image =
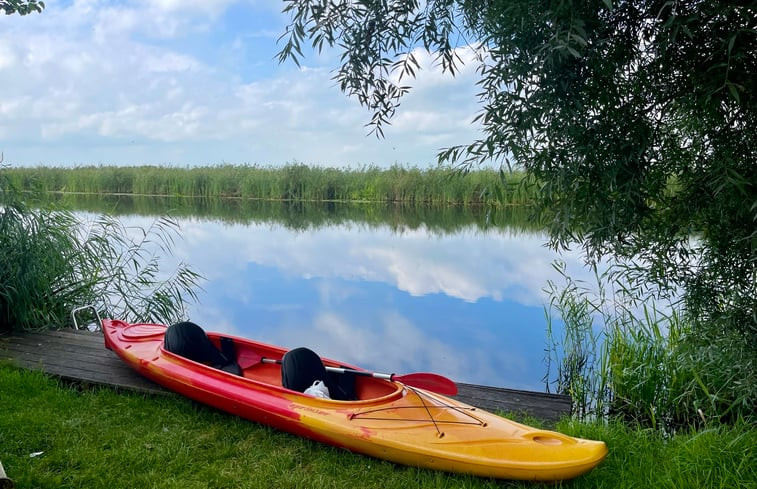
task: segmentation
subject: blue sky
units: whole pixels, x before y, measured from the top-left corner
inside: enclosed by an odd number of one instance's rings
[[[478,133],[471,121],[478,111],[474,63],[468,63],[454,79],[434,67],[433,54],[420,54],[425,66],[382,141],[368,135],[369,112],[342,94],[331,79],[339,59],[336,52],[308,55],[301,66],[276,61],[277,41],[289,20],[281,11],[284,3],[276,0],[78,0],[70,1],[48,0],[42,15],[0,16],[0,147],[6,162],[15,165],[212,165],[221,163],[275,165],[296,161],[313,165],[344,166],[408,164],[423,167],[435,164],[438,149],[472,141]]]

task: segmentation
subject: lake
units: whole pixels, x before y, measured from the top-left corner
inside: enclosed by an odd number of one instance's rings
[[[165,265],[169,268],[179,260],[188,263],[206,278],[197,303],[188,308],[189,319],[209,329],[290,347],[306,346],[326,356],[374,370],[401,374],[430,370],[461,382],[544,391],[546,324],[544,305],[549,300],[543,289],[549,280],[560,281],[551,263],[559,256],[544,246],[544,234],[510,215],[498,216],[499,222],[481,209],[420,209],[385,206],[312,205],[245,201],[195,201],[188,199],[78,196],[65,198],[80,212],[106,212],[117,215],[126,225],[148,227],[156,217],[168,213],[177,217],[183,236]],[[575,279],[587,275],[577,252],[559,255]],[[557,320],[553,325],[558,339],[562,334],[562,325]]]

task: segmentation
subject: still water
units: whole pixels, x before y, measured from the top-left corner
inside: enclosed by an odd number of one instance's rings
[[[294,225],[279,213],[267,219],[264,211],[248,214],[194,212],[185,208],[178,219],[184,238],[176,243],[173,260],[185,261],[205,277],[198,303],[189,307],[188,317],[206,329],[248,337],[286,347],[308,346],[320,354],[374,370],[403,374],[419,371],[434,371],[457,381],[532,390],[544,390],[546,327],[544,304],[549,301],[543,290],[549,280],[560,281],[551,264],[559,255],[543,246],[544,234],[515,225],[483,226],[481,216],[457,217],[452,227],[414,221],[412,226],[393,220],[351,218],[306,220]],[[165,205],[135,213],[132,200],[119,206],[112,203],[104,204],[126,224],[148,227],[155,217],[167,212]],[[562,254],[572,276],[579,278],[584,272],[578,254]],[[552,324],[560,338],[561,323]]]

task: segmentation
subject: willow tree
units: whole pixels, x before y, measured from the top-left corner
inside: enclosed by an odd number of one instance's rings
[[[35,12],[41,12],[45,6],[44,2],[36,0],[0,0],[0,9],[7,15],[17,14],[22,15],[26,15]]]
[[[642,265],[644,278],[665,288],[684,287],[690,315],[709,324],[716,322],[753,337],[757,330],[757,181],[757,97],[757,2],[704,1],[434,0],[284,0],[291,21],[281,39],[280,60],[302,61],[305,46],[340,50],[341,62],[333,74],[341,90],[372,111],[368,127],[381,137],[420,67],[416,57],[420,49],[432,53],[444,71],[453,77],[462,62],[461,49],[475,52],[481,109],[475,120],[481,127],[480,139],[440,150],[439,161],[468,167],[490,161],[526,170],[539,190],[535,209],[549,228],[555,249],[580,244],[591,261],[611,254]]]

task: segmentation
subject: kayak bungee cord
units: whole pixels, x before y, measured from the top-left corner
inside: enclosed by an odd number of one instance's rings
[[[474,407],[462,408],[445,403],[443,400],[430,396],[426,393],[409,386],[405,385],[408,391],[413,392],[420,400],[421,404],[428,416],[428,419],[424,419],[404,418],[400,419],[374,416],[365,416],[384,411],[393,411],[401,409],[417,409],[420,407],[414,406],[385,407],[367,410],[350,414],[349,419],[398,421],[417,422],[430,421],[432,422],[440,438],[444,436],[444,432],[439,427],[440,424],[456,425],[469,425],[485,427],[488,424],[470,413],[477,409]],[[455,421],[436,419],[429,408],[440,410],[453,410],[470,418],[474,421]],[[436,401],[437,405],[427,404],[427,400]]]

